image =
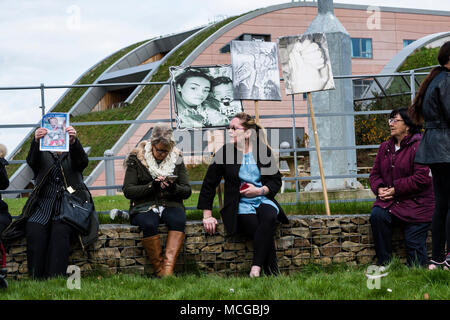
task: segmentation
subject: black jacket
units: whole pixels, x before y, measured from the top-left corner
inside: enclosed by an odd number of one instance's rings
[[[220,150],[216,152],[208,169],[204,179],[199,197],[197,208],[202,210],[206,209],[211,210],[217,186],[218,186],[223,176],[225,181],[224,186],[224,205],[220,213],[226,230],[229,235],[235,234],[238,230],[237,221],[240,196],[240,185],[239,172],[243,157],[243,153],[235,148],[234,144],[226,144]],[[266,197],[274,202],[279,209],[278,220],[287,225],[289,222],[283,210],[274,197],[281,187],[281,175],[275,160],[272,156],[270,149],[260,145],[258,148],[253,148],[253,156],[261,173],[261,181],[263,186],[267,186],[270,190]]]
[[[423,105],[423,115],[425,122],[425,131],[423,135],[415,158],[415,162],[423,164],[446,163],[450,163],[450,70],[445,69],[435,77],[431,82],[425,94]]]
[[[9,181],[7,173],[5,166],[8,165],[8,161],[3,158],[0,158],[0,190],[4,190],[8,188],[9,186]],[[2,200],[2,197],[0,193],[0,214],[4,214],[9,215],[8,209],[8,205]]]
[[[33,213],[35,204],[37,204],[40,191],[45,186],[46,180],[51,169],[55,164],[53,157],[50,152],[46,151],[41,152],[39,149],[39,143],[33,140],[27,158],[27,163],[32,169],[35,175],[36,184],[25,205],[20,216],[2,233],[2,238],[6,240],[12,240],[24,235],[26,222]],[[88,158],[80,142],[77,138],[74,143],[70,145],[69,152],[64,153],[62,158],[61,163],[68,186],[76,190],[74,194],[84,201],[88,201],[93,203],[91,195],[86,185],[84,184],[82,172],[88,166]],[[83,246],[87,246],[94,242],[97,238],[99,223],[95,212],[91,216],[91,225],[89,234],[81,237],[81,242]]]
[[[188,174],[181,156],[179,153],[173,174],[178,176],[170,188],[162,190],[158,185],[153,184],[153,179],[150,173],[144,156],[145,152],[144,147],[149,142],[143,141],[135,149],[131,151],[125,162],[126,170],[123,186],[124,196],[130,200],[130,208],[129,212],[131,216],[139,212],[148,211],[149,206],[154,205],[168,207],[179,207],[184,209],[183,200],[189,198],[192,192],[190,187]]]

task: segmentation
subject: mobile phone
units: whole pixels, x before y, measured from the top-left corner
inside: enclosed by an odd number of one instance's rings
[[[179,177],[176,175],[168,175],[167,177],[166,175],[166,180],[175,180]]]
[[[243,182],[240,187],[240,191],[242,191],[248,188],[250,186],[245,182]]]

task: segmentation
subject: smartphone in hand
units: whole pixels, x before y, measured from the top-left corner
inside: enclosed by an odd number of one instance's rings
[[[240,191],[242,191],[248,188],[250,186],[245,182],[243,182],[240,187]]]
[[[171,182],[175,181],[178,177],[177,175],[168,175],[167,177],[166,175],[166,180]]]

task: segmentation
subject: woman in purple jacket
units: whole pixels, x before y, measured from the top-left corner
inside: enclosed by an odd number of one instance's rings
[[[379,266],[389,264],[392,253],[392,225],[399,225],[403,228],[408,266],[416,264],[423,266],[428,264],[426,243],[427,235],[430,225],[434,208],[434,199],[432,183],[429,167],[414,162],[415,157],[420,140],[420,126],[414,124],[409,117],[407,108],[402,108],[391,111],[389,121],[391,138],[381,144],[369,177],[371,189],[377,197],[372,209],[370,219],[377,257]]]

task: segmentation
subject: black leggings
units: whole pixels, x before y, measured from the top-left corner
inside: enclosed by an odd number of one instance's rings
[[[432,220],[432,259],[437,262],[441,262],[444,261],[446,254],[450,252],[450,163],[441,163],[439,164],[434,164],[430,165],[431,171],[432,171],[435,200],[435,208]],[[447,242],[447,249],[445,249],[445,245]]]
[[[139,226],[143,233],[144,238],[153,236],[158,233],[158,227],[161,222],[166,224],[169,230],[184,232],[186,223],[186,217],[184,209],[176,207],[169,207],[164,209],[160,218],[159,214],[152,211],[142,213],[138,213],[132,216],[130,220],[131,224],[134,225]]]
[[[273,206],[266,204],[261,204],[256,210],[256,214],[238,214],[238,219],[239,231],[248,236],[252,237],[254,250],[253,261],[252,265],[262,267],[265,273],[272,274],[278,274],[278,270],[275,246],[274,237],[277,224],[277,211]]]
[[[60,221],[54,221],[50,220],[46,225],[32,222],[27,222],[26,227],[27,256],[28,268],[28,272],[30,277],[38,279],[44,279],[49,277],[62,276],[66,275],[71,246],[71,237],[75,231],[67,224]]]

